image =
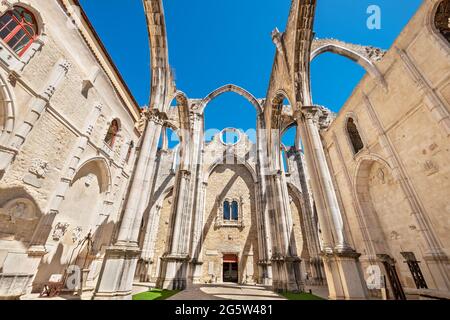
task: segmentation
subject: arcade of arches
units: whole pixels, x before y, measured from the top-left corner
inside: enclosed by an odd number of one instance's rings
[[[444,298],[450,297],[449,251],[450,247],[450,166],[450,85],[449,0],[425,0],[389,51],[330,39],[313,39],[317,0],[293,0],[286,29],[271,33],[276,55],[266,97],[258,98],[235,84],[224,85],[204,97],[191,97],[177,88],[170,69],[162,0],[143,0],[150,40],[152,77],[150,107],[140,109],[101,45],[87,30],[53,24],[74,13],[69,6],[79,1],[4,0],[0,7],[0,60],[0,258],[0,297],[15,298],[40,291],[52,279],[66,280],[70,270],[80,270],[84,280],[74,289],[87,299],[129,299],[135,282],[168,289],[184,289],[193,284],[214,284],[230,282],[248,285],[264,285],[276,291],[303,291],[308,286],[328,286],[329,299],[403,299],[421,296]],[[310,63],[325,52],[341,55],[361,65],[367,72],[338,114],[313,103],[310,80]],[[227,127],[205,138],[206,111],[223,94],[239,94],[254,111],[255,136]],[[14,35],[23,29],[28,33],[23,42],[14,41]]]

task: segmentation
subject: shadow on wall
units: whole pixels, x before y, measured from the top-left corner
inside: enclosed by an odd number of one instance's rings
[[[228,169],[234,172],[232,176],[224,186],[216,198],[222,200],[218,202],[215,202],[209,214],[206,218],[203,229],[201,242],[194,252],[200,252],[217,216],[217,212],[219,211],[218,204],[223,201],[234,185],[241,176],[236,172],[236,168],[240,166],[245,169],[249,176],[249,180],[252,180],[251,174],[243,164],[236,163],[238,164],[224,165],[220,165],[215,168],[213,173],[223,174]],[[249,252],[252,245],[254,250],[258,250],[258,245],[256,236],[257,232],[256,225],[256,215],[254,186],[248,183],[247,179],[243,179],[250,193],[250,205],[251,223],[249,232],[241,251],[242,256],[239,260],[239,278],[240,282],[245,282],[248,280],[244,278],[245,270],[244,266],[246,266],[248,258],[249,257],[244,254]],[[254,265],[256,265],[259,256],[253,252]],[[257,281],[258,269],[254,268],[254,280]],[[255,234],[255,238],[251,236]],[[244,227],[248,229],[248,226]],[[242,233],[245,230],[241,230]]]
[[[105,252],[106,247],[111,245],[111,237],[117,224],[111,221],[109,222],[104,221],[95,231],[91,236],[93,246],[89,246],[87,241],[82,243],[86,236],[76,242],[71,239],[72,235],[68,234],[64,235],[58,243],[56,249],[44,256],[39,265],[33,285],[33,292],[38,292],[42,291],[43,286],[53,274],[61,274],[67,277],[68,266],[77,266],[81,269],[90,269],[88,280],[96,280],[99,273],[101,265]]]
[[[24,246],[28,246],[32,238],[34,232],[42,215],[42,212],[32,196],[22,187],[14,187],[16,188],[0,189],[0,240],[13,241],[17,241],[22,242]]]

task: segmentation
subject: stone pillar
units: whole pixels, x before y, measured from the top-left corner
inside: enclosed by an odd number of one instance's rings
[[[38,96],[34,98],[30,107],[30,111],[25,118],[24,122],[19,126],[14,135],[8,143],[10,148],[15,151],[20,150],[26,140],[26,139],[38,121],[45,112],[47,106],[56,91],[62,84],[71,66],[69,62],[61,58],[54,66],[44,87],[41,91]],[[14,159],[15,153],[0,153],[0,178],[2,173],[6,171],[9,166]]]
[[[273,286],[276,291],[290,291],[295,292],[303,290],[303,285],[301,277],[300,262],[300,258],[293,252],[292,239],[292,218],[287,191],[286,183],[284,175],[280,170],[276,174],[272,175],[272,184],[273,196],[272,203],[274,207],[276,230],[279,236],[277,238],[278,242],[276,251],[272,257],[272,265],[275,270],[273,281]]]
[[[138,244],[139,231],[144,212],[148,205],[154,166],[160,136],[164,119],[164,115],[160,114],[157,110],[152,110],[148,116],[149,120],[146,127],[135,172],[132,178],[128,200],[126,204],[116,244],[114,246],[107,248],[102,270],[100,275],[95,294],[95,299],[111,298],[116,299],[130,299],[131,297],[133,279],[140,254],[140,250]]]
[[[322,261],[320,254],[319,234],[317,224],[313,221],[314,217],[313,213],[314,213],[310,189],[307,182],[306,168],[304,165],[304,159],[301,150],[298,145],[290,149],[289,153],[293,155],[293,159],[299,175],[299,182],[303,196],[303,201],[301,209],[301,213],[303,222],[303,231],[306,236],[307,245],[309,256],[309,271],[311,272],[312,282],[315,284],[319,284],[323,282],[324,276]],[[300,137],[299,130],[297,130],[297,136],[296,141],[300,141]]]
[[[190,266],[189,283],[199,283],[201,279],[203,262],[202,255],[203,234],[206,194],[207,183],[204,176],[204,128],[204,116],[196,109],[190,113],[191,120],[192,138],[193,144],[190,149],[192,153],[191,156],[192,160],[190,166],[193,178],[195,177],[191,183],[191,193],[189,197],[192,208],[192,226],[190,246],[189,250],[190,254]]]
[[[190,228],[191,220],[191,212],[188,205],[191,182],[191,172],[182,168],[177,174],[176,183],[174,189],[174,203],[172,217],[174,217],[173,231],[168,253],[163,256],[163,264],[161,277],[157,285],[165,289],[182,289],[186,288],[187,282],[187,272],[189,257]]]
[[[259,259],[258,264],[260,273],[260,283],[271,287],[273,278],[271,258],[272,256],[273,249],[270,214],[270,198],[268,197],[269,191],[267,177],[268,172],[267,142],[265,128],[264,114],[262,113],[257,115],[257,166],[256,164],[258,181],[255,187],[256,195],[255,194],[258,205],[257,215],[258,227],[261,233],[258,240],[259,254]]]
[[[318,107],[313,106],[309,107],[303,107],[301,111],[296,114],[298,124],[298,128],[301,128],[306,158],[311,178],[311,184],[317,208],[318,217],[323,239],[323,256],[328,285],[331,299],[363,299],[367,297],[367,289],[360,268],[358,259],[359,255],[347,244],[344,231],[344,225],[333,183],[326,159],[321,139],[318,128],[318,119],[320,111]]]

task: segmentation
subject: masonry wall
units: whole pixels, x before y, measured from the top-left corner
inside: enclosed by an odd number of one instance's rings
[[[45,25],[45,34],[41,34],[43,45],[22,69],[8,79],[9,68],[0,63],[0,74],[5,79],[14,99],[14,125],[8,139],[2,139],[1,151],[10,148],[8,144],[29,115],[34,104],[39,100],[53,70],[60,61],[67,61],[70,65],[67,73],[49,101],[44,110],[0,179],[0,221],[8,221],[0,224],[0,273],[12,275],[19,271],[13,266],[20,264],[22,273],[32,275],[36,291],[54,273],[63,273],[68,264],[72,263],[87,266],[95,265],[89,277],[93,282],[99,270],[104,247],[111,243],[114,227],[119,222],[120,212],[129,178],[134,164],[134,151],[126,162],[128,147],[131,141],[137,146],[140,134],[135,129],[137,106],[127,105],[114,87],[77,28],[71,26],[64,8],[56,1],[29,1],[28,6],[40,15]],[[39,221],[48,214],[51,208],[55,216],[45,232],[44,249],[38,256],[29,253],[36,236]],[[94,237],[95,257],[88,255],[87,264],[78,261],[76,247],[91,232]],[[33,214],[22,220],[11,221],[11,214],[29,203],[19,203],[10,208],[5,207],[16,199],[29,199]],[[113,118],[120,121],[120,130],[112,149],[103,142]],[[75,163],[73,179],[66,193],[62,194],[63,200],[56,208],[52,207],[52,201],[61,192],[60,187],[70,175],[70,167]],[[93,79],[92,88],[86,90],[85,84],[93,70],[98,70],[98,75]],[[99,111],[89,130],[88,126],[97,107]],[[38,269],[40,276],[33,278]],[[83,144],[84,136],[88,140]]]
[[[206,205],[204,219],[204,229],[202,250],[203,262],[202,280],[206,282],[210,281],[215,282],[222,282],[223,270],[222,271],[223,254],[235,254],[238,256],[239,272],[239,283],[256,283],[258,279],[258,269],[257,265],[258,257],[257,228],[256,223],[255,200],[253,181],[251,174],[243,165],[234,165],[224,164],[216,167],[208,179],[208,185],[206,191]],[[240,207],[243,227],[229,227],[222,225],[216,223],[220,216],[219,206],[221,206],[226,198],[233,199],[241,199]]]
[[[343,107],[335,121],[323,135],[325,146],[351,239],[357,251],[362,253],[361,261],[368,266],[371,244],[376,254],[387,254],[396,260],[401,282],[406,288],[415,288],[412,276],[400,252],[413,252],[419,261],[429,288],[445,290],[446,286],[431,260],[429,242],[424,240],[425,231],[431,233],[448,256],[450,241],[450,210],[448,196],[450,189],[449,115],[450,97],[450,45],[434,30],[431,24],[435,1],[426,1],[401,34],[392,47],[377,65],[389,86],[387,92],[371,75],[366,75]],[[355,155],[346,130],[347,121],[349,117],[354,118],[365,148]],[[423,217],[426,227],[417,221]],[[371,241],[366,241],[367,234]]]

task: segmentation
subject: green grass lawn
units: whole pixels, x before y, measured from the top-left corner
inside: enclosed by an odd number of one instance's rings
[[[289,300],[326,300],[322,298],[309,293],[292,293],[286,292],[288,293],[282,293],[280,294]]]
[[[180,292],[180,290],[166,290],[154,289],[147,292],[140,293],[133,296],[132,299],[135,300],[164,300]]]

